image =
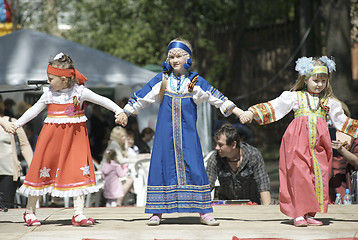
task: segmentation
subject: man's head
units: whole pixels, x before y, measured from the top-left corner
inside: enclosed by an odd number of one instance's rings
[[[240,136],[237,130],[230,124],[224,124],[222,127],[215,132],[215,136],[216,146],[215,148],[220,156],[221,157],[226,157],[230,159],[233,158],[238,157],[234,155],[238,155],[240,148]]]

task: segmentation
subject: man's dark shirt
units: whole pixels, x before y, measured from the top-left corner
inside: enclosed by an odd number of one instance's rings
[[[216,152],[208,158],[206,169],[209,179],[211,190],[215,187],[215,182],[218,177],[220,185],[218,196],[220,200],[231,200],[248,199],[253,202],[260,204],[260,192],[266,191],[270,191],[270,182],[261,153],[254,147],[246,143],[241,143],[240,145],[243,155],[242,162],[236,173],[234,173],[228,163],[226,158],[221,158]]]

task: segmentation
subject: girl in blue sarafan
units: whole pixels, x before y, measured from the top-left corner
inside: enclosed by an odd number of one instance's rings
[[[163,64],[163,73],[159,73],[140,90],[134,93],[126,105],[122,114],[136,115],[138,111],[152,103],[160,103],[148,178],[147,197],[145,212],[153,214],[149,220],[148,225],[159,225],[163,213],[184,212],[192,213],[196,212],[200,214],[200,222],[207,225],[216,226],[220,223],[208,214],[213,211],[209,182],[203,160],[203,156],[196,125],[197,119],[197,104],[206,101],[220,109],[224,116],[228,116],[232,113],[239,116],[243,111],[216,89],[210,85],[207,81],[196,73],[188,70],[192,63],[192,49],[190,43],[183,39],[174,39],[169,44],[167,50],[167,60]]]

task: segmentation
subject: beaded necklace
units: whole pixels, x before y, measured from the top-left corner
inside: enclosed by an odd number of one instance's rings
[[[185,76],[176,76],[174,73],[171,73],[169,79],[170,77],[170,84],[171,90],[172,90],[178,93],[182,93],[184,91],[185,83],[187,79],[187,75],[188,75],[186,72]],[[174,86],[174,81],[178,82],[177,83],[177,86]],[[181,78],[183,77],[183,79]]]
[[[308,104],[309,109],[313,112],[316,112],[321,106],[321,99],[319,96],[319,100],[317,106],[314,108],[312,108],[311,103],[308,92],[305,92],[306,99]]]

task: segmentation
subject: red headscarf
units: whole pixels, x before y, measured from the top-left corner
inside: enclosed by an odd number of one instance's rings
[[[50,65],[48,65],[47,72],[48,73],[58,76],[71,77],[73,77],[74,76],[77,81],[78,81],[80,85],[84,85],[84,82],[89,80],[77,70],[75,69],[63,69],[54,67]]]

